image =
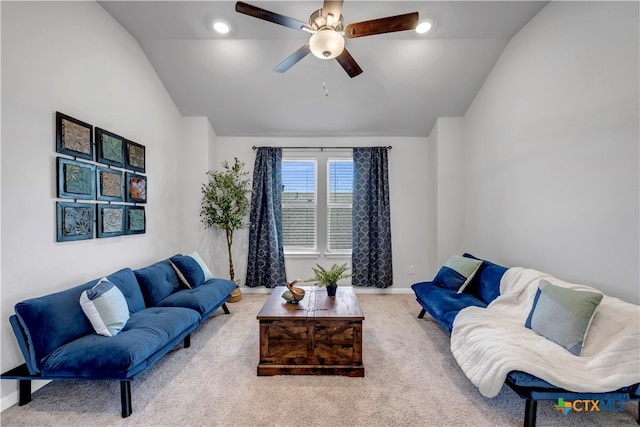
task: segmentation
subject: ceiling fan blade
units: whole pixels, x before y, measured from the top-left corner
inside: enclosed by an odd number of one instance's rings
[[[343,0],[337,1],[333,1],[325,0],[323,4],[322,11],[322,15],[326,18],[328,14],[332,14],[335,20],[338,20],[341,14]]]
[[[304,28],[308,28],[308,24],[302,21],[275,13],[243,2],[237,2],[235,8],[236,12],[240,13],[277,24],[297,30],[301,30]]]
[[[305,44],[274,68],[274,72],[275,71],[279,73],[283,73],[305,57],[310,53],[310,49],[309,44]]]
[[[418,11],[406,14],[349,24],[344,28],[345,37],[349,38],[353,38],[372,35],[415,29],[418,23],[419,17]]]
[[[351,78],[355,77],[362,73],[363,71],[345,47],[342,53],[338,56],[336,58],[337,61],[347,73]]]

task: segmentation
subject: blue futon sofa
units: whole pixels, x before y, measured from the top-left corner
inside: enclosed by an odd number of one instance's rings
[[[467,307],[474,306],[484,308],[500,295],[500,282],[503,275],[507,272],[508,268],[493,263],[485,260],[481,260],[482,263],[462,292],[458,292],[447,287],[437,281],[423,282],[413,284],[412,289],[422,309],[417,317],[422,318],[427,313],[444,328],[447,333],[451,334],[454,326],[454,321],[459,312]],[[506,384],[525,400],[525,407],[524,426],[535,426],[536,419],[537,401],[556,401],[561,397],[564,401],[583,400],[611,400],[624,402],[640,400],[640,384],[635,384],[615,391],[604,393],[580,393],[564,390],[525,372],[513,371],[507,375]],[[464,257],[480,260],[470,254],[465,253]],[[640,423],[640,414],[637,422]]]
[[[136,271],[125,268],[105,277],[123,294],[129,312],[129,319],[115,336],[98,335],[78,302],[83,292],[91,289],[98,283],[99,279],[62,291],[20,302],[15,305],[15,314],[9,318],[26,363],[3,374],[2,379],[19,379],[19,406],[31,401],[31,380],[97,380],[120,381],[122,417],[131,415],[131,381],[137,378],[174,347],[182,342],[185,348],[190,346],[190,333],[220,307],[229,315],[226,303],[237,284],[228,280],[213,278],[209,270],[192,257],[179,254]]]

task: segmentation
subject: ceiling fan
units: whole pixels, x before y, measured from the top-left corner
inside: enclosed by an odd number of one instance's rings
[[[415,29],[418,23],[419,16],[417,12],[349,24],[343,27],[343,17],[341,13],[343,1],[329,1],[325,0],[322,8],[314,12],[310,17],[308,23],[288,17],[242,2],[236,2],[236,11],[253,17],[294,29],[307,32],[311,34],[309,41],[273,69],[282,74],[310,53],[321,59],[331,59],[335,58],[351,78],[361,74],[362,70],[345,47],[345,38],[354,38],[372,35]]]

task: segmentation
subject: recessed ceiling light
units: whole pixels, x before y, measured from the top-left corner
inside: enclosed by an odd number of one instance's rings
[[[229,33],[231,28],[230,27],[228,23],[221,21],[217,20],[213,22],[213,29],[217,32],[221,34],[225,34]]]
[[[417,33],[422,34],[426,33],[431,30],[432,26],[432,23],[429,21],[424,21],[417,26],[415,30]]]

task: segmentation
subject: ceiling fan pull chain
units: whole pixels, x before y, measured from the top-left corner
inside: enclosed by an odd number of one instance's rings
[[[327,84],[327,64],[328,60],[323,60],[324,64],[324,75],[323,88],[325,97],[328,97],[329,91],[328,93]]]

